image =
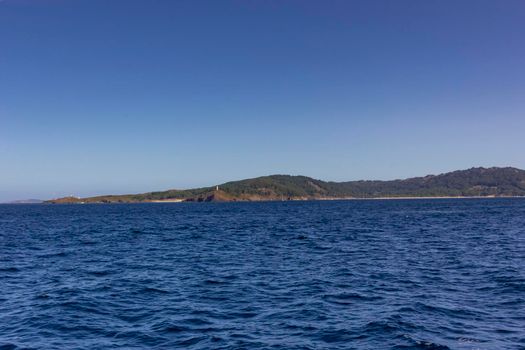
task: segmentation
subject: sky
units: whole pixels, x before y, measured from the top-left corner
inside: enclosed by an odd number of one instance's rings
[[[325,180],[390,179],[428,175],[477,166],[513,166],[525,169],[525,2],[521,0],[396,0],[291,1],[257,0],[207,1],[139,0],[1,0],[0,5],[0,201],[29,198],[52,198],[68,195],[84,196],[113,193],[130,193],[213,185],[227,181],[272,174],[305,175]]]

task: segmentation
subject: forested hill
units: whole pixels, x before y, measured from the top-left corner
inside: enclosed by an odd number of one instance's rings
[[[46,203],[101,203],[124,202],[181,201],[246,201],[279,200],[331,199],[346,198],[415,197],[496,196],[525,196],[525,171],[511,167],[501,168],[474,168],[435,175],[398,180],[384,181],[367,181],[327,182],[303,176],[277,175],[266,176],[238,181],[229,182],[218,186],[218,191],[215,186],[202,188],[183,190],[173,190],[127,195],[109,195],[85,198],[68,197],[51,200]]]

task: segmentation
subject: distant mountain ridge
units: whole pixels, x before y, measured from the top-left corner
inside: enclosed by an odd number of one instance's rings
[[[16,200],[7,202],[6,204],[39,204],[44,202],[43,200],[37,199],[26,199],[22,200]]]
[[[418,197],[496,197],[525,196],[525,170],[509,167],[500,168],[496,167],[488,168],[477,167],[466,170],[461,170],[435,175],[388,181],[368,180],[341,182],[328,182],[304,176],[278,175],[273,175],[237,181],[228,182],[218,186],[181,190],[171,190],[139,194],[98,196],[85,198],[67,197],[46,201],[46,203],[113,203],[187,201],[201,202],[210,201],[249,201],[346,199]]]

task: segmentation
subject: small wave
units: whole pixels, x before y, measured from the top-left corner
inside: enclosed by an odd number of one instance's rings
[[[187,347],[195,345],[207,339],[207,336],[194,336],[186,339],[184,340],[178,341],[173,345]]]
[[[229,315],[228,316],[232,318],[238,319],[238,318],[242,319],[246,319],[253,318],[259,315],[257,314],[259,313],[251,312],[231,312],[227,314]]]
[[[183,326],[177,325],[171,325],[162,329],[163,332],[173,333],[177,333],[186,332],[190,330],[191,330],[191,328]]]
[[[87,274],[99,277],[106,276],[111,274],[114,272],[107,270],[97,270],[89,271],[90,270],[86,271]]]
[[[322,299],[328,302],[339,304],[350,304],[355,302],[368,301],[375,301],[383,299],[379,296],[375,296],[369,295],[371,296],[364,295],[357,293],[342,293],[338,294],[329,294],[323,295]]]
[[[145,287],[141,289],[141,293],[147,294],[148,293],[154,293],[166,294],[170,293],[166,290],[158,288],[152,287]]]
[[[9,267],[5,268],[0,268],[0,272],[4,272],[13,273],[20,272],[21,270],[15,267]]]
[[[410,335],[405,334],[401,338],[409,342],[409,344],[396,345],[392,347],[392,349],[399,350],[451,350],[448,346],[436,343],[431,341],[419,340],[413,339]]]
[[[228,283],[227,281],[218,280],[212,279],[208,279],[204,281],[204,284],[211,285],[220,285]]]
[[[56,252],[44,254],[39,255],[40,258],[45,258],[62,257],[66,257],[70,254],[67,252],[61,251],[63,252]]]
[[[214,323],[202,318],[188,318],[180,321],[180,322],[184,324],[199,325],[197,326],[206,325],[210,325]]]
[[[397,325],[394,323],[386,321],[374,321],[367,323],[365,327],[363,332],[364,334],[385,333],[394,333],[400,330],[401,328]]]

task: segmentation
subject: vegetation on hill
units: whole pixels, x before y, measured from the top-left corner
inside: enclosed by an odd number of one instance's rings
[[[113,195],[84,198],[68,197],[47,201],[49,203],[107,203],[130,202],[171,201],[177,200],[184,201],[245,201],[278,200],[326,199],[351,198],[410,197],[445,197],[468,196],[525,196],[525,171],[519,169],[507,167],[508,168],[474,168],[437,175],[431,175],[402,180],[378,181],[327,182],[303,176],[277,175],[266,176],[238,181],[233,181],[220,185],[218,190],[214,187],[208,187],[184,190],[173,190],[125,195]]]

